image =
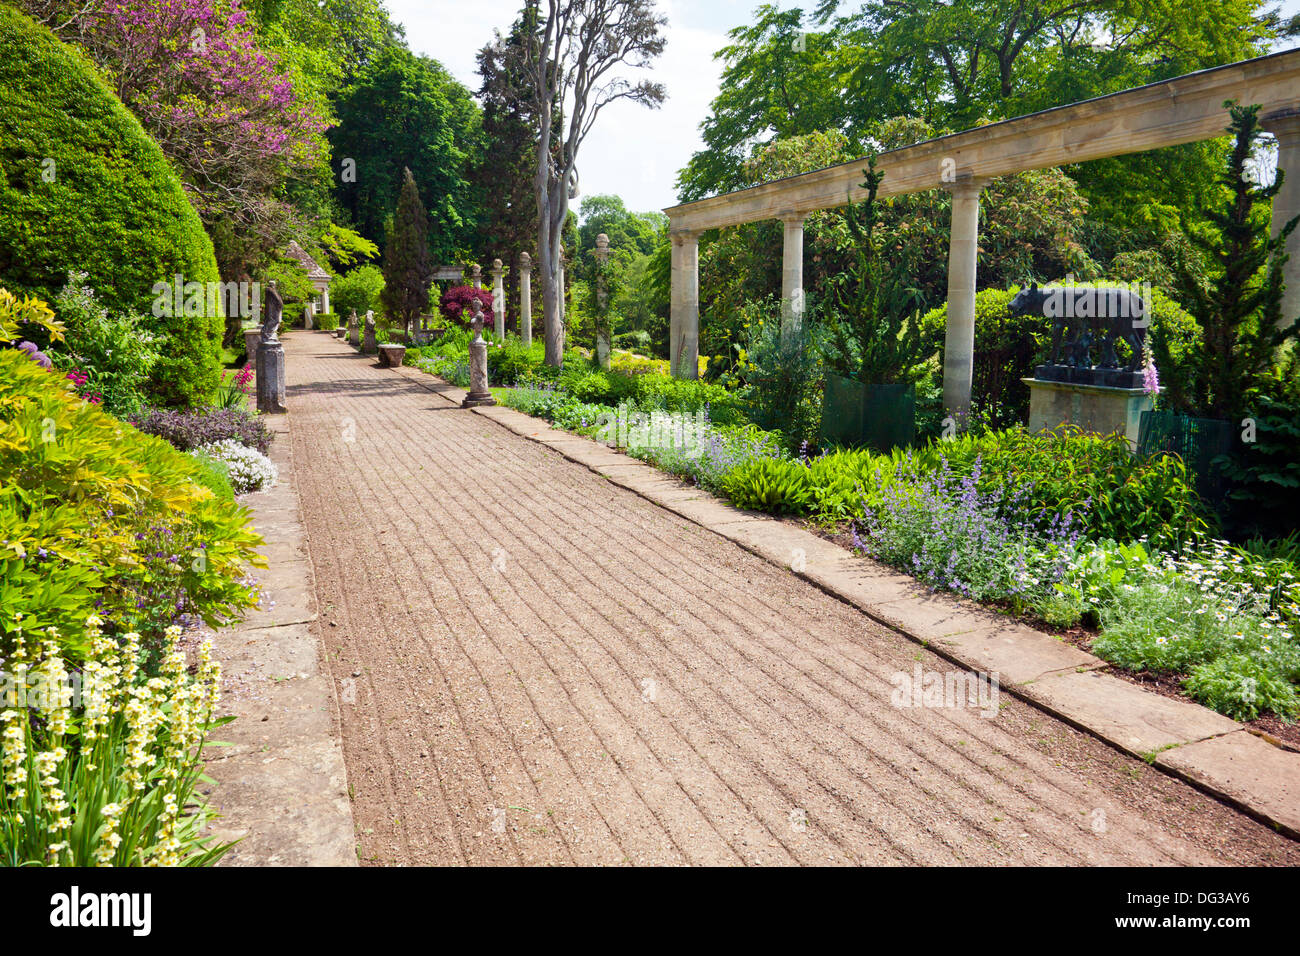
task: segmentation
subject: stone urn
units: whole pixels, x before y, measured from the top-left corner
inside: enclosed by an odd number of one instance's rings
[[[394,368],[402,366],[406,350],[406,346],[398,344],[383,344],[378,346],[380,361],[385,367]]]

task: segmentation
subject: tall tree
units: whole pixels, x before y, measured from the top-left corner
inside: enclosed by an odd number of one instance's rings
[[[679,195],[685,201],[741,187],[741,165],[757,148],[776,139],[819,132],[842,131],[861,155],[873,145],[867,138],[872,125],[891,116],[914,116],[934,127],[961,130],[982,121],[1026,114],[1263,53],[1270,39],[1295,33],[1295,22],[1286,23],[1258,0],[1035,0],[822,0],[803,8],[759,7],[751,24],[731,31],[732,43],[716,54],[724,63],[723,84],[702,129],[705,144],[679,176]],[[1099,250],[1108,257],[1130,241],[1134,220],[1155,234],[1184,225],[1221,166],[1222,148],[1200,144],[1093,163],[1071,170],[1102,221],[1114,224],[1101,239]],[[1141,209],[1132,207],[1133,195],[1142,196]]]
[[[537,266],[542,288],[546,364],[559,368],[563,362],[564,330],[559,311],[559,283],[562,233],[577,186],[578,152],[603,108],[621,99],[656,108],[666,98],[663,86],[645,79],[635,82],[611,72],[623,66],[644,70],[663,52],[665,42],[660,30],[666,23],[651,0],[545,0],[526,0],[522,17],[527,37],[521,67],[529,78],[538,133],[534,185],[538,214]]]
[[[623,200],[615,195],[592,195],[583,199],[580,208],[581,225],[578,230],[580,247],[585,252],[595,247],[595,237],[603,232],[609,237],[611,253],[618,257],[629,259],[635,255],[651,255],[657,244],[657,234],[662,221],[667,219],[662,213],[649,213],[639,214],[628,211]]]
[[[385,283],[383,302],[388,316],[400,318],[408,338],[421,313],[428,305],[433,269],[428,243],[428,217],[411,170],[403,170],[403,184],[384,254],[383,269]]]
[[[213,238],[221,271],[230,279],[247,272],[283,239],[293,212],[280,197],[286,180],[314,175],[326,150],[322,135],[327,121],[314,97],[303,94],[301,77],[277,55],[266,52],[247,12],[236,0],[94,0],[25,0],[23,5],[53,26],[63,40],[81,45],[105,72],[113,89],[176,167],[189,194]]]
[[[481,203],[480,245],[472,251],[483,261],[531,250],[537,238],[537,205],[533,187],[536,164],[535,118],[531,105],[531,86],[521,67],[526,33],[522,18],[516,21],[507,37],[497,33],[492,43],[482,48],[477,55],[478,71],[482,81],[478,96],[482,109],[483,148],[480,161],[470,177]],[[517,262],[507,263],[507,324],[511,324],[517,311],[519,272]]]
[[[1278,234],[1270,238],[1269,205],[1281,186],[1285,171],[1278,169],[1274,183],[1266,186],[1256,182],[1248,166],[1260,134],[1257,106],[1230,108],[1233,147],[1218,192],[1224,207],[1206,210],[1215,227],[1214,235],[1194,237],[1211,266],[1207,283],[1197,271],[1184,265],[1178,275],[1179,290],[1191,313],[1202,325],[1204,348],[1197,411],[1211,417],[1234,417],[1246,411],[1247,400],[1273,366],[1277,349],[1300,332],[1300,316],[1284,316],[1281,311],[1283,287],[1282,268],[1288,258],[1285,248],[1287,238],[1300,222],[1300,216],[1279,225]]]
[[[361,234],[378,243],[384,240],[385,220],[393,208],[403,183],[403,170],[409,168],[429,198],[429,232],[432,255],[441,262],[456,261],[469,243],[478,216],[467,177],[481,147],[481,114],[468,91],[433,59],[416,56],[400,46],[382,49],[336,100],[339,123],[328,135],[332,147],[337,199]]]

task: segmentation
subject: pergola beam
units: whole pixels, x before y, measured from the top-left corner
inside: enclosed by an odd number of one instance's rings
[[[876,167],[884,175],[877,194],[883,197],[939,188],[966,176],[990,179],[1026,170],[1052,167],[1209,139],[1224,135],[1229,121],[1222,103],[1229,99],[1262,106],[1261,115],[1300,106],[1300,50],[1292,50],[1207,70],[945,136],[879,154]],[[834,208],[866,199],[861,185],[866,159],[858,160],[666,209],[671,229],[694,232]]]

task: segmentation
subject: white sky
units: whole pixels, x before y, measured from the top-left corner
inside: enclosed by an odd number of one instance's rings
[[[698,131],[718,90],[721,69],[712,56],[728,42],[727,31],[746,22],[763,0],[659,0],[658,5],[668,18],[667,46],[652,75],[667,86],[668,99],[659,111],[619,102],[603,110],[578,159],[583,195],[611,193],[621,196],[632,211],[658,210],[676,203],[675,174],[703,144]],[[435,58],[472,91],[480,86],[474,55],[491,40],[494,28],[506,32],[523,4],[518,0],[385,0],[393,19],[404,26],[412,50]],[[773,0],[778,6],[812,8],[814,1]],[[1300,0],[1283,0],[1281,7],[1290,16],[1300,11]]]

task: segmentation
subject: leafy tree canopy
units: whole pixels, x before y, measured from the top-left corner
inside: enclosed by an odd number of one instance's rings
[[[469,243],[478,216],[467,176],[480,150],[481,124],[479,109],[468,90],[432,59],[415,55],[400,46],[383,49],[336,98],[338,126],[329,131],[336,181],[336,198],[363,237],[383,243],[385,220],[394,213],[405,167],[409,168],[428,203],[429,242],[434,259],[444,262],[454,261]]]

